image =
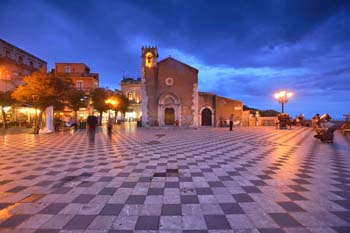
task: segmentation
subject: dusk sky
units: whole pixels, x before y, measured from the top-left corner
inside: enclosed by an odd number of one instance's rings
[[[295,93],[294,97],[286,104],[286,109],[293,117],[302,112],[307,118],[317,113],[329,112],[334,118],[342,118],[343,113],[350,113],[350,1],[274,0],[241,1],[167,0],[151,1],[62,0],[58,1],[40,0],[0,0],[0,38],[17,46],[48,62],[48,69],[54,68],[54,62],[82,62],[87,64],[93,72],[100,73],[100,87],[119,88],[119,83],[124,74],[135,78],[140,77],[141,47],[149,45],[158,46],[159,60],[170,56],[199,69],[199,90],[217,93],[218,95],[243,101],[245,105],[261,109],[274,109],[280,111],[281,106],[273,97],[273,93],[282,89],[286,89]]]

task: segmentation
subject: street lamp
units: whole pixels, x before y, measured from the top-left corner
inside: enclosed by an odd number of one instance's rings
[[[82,114],[83,116],[82,117],[85,118],[86,117],[86,111],[89,115],[89,111],[88,113],[87,111],[89,110],[89,101],[87,96],[82,96],[84,97],[79,100],[82,101],[82,105],[84,109],[85,107],[85,110],[83,110],[83,114]],[[81,116],[81,113],[79,113],[80,115]]]
[[[292,92],[288,92],[284,90],[279,92],[278,92],[274,94],[274,98],[278,100],[278,102],[282,104],[282,113],[284,113],[284,104],[288,102],[288,101],[293,95],[293,93]]]
[[[117,105],[118,105],[118,101],[113,99],[108,99],[104,102],[107,104],[108,104],[108,105],[113,107],[114,110]],[[108,115],[108,119],[110,119],[110,110],[109,108]]]

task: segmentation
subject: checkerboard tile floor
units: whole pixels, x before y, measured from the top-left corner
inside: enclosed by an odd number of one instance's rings
[[[235,128],[233,132],[220,128],[186,129],[137,129],[133,127],[115,128],[110,142],[105,131],[100,129],[93,145],[89,145],[85,131],[55,133],[47,135],[37,135],[25,134],[0,137],[0,233],[10,232],[63,233],[73,232],[96,233],[124,233],[128,232],[149,233],[200,233],[259,232],[263,233],[302,232],[350,232],[350,140],[337,132],[334,144],[323,144],[312,137],[314,133],[308,128],[295,128],[291,130],[277,130],[273,128]]]

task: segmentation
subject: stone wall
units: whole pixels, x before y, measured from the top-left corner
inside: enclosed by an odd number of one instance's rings
[[[248,110],[246,110],[242,112],[242,115],[241,126],[248,127],[249,127],[250,123],[250,111]]]
[[[259,126],[276,126],[277,118],[278,117],[258,117]]]
[[[147,67],[144,71],[144,79],[142,80],[141,89],[142,87],[145,91],[142,96],[143,103],[146,107],[142,109],[143,113],[142,114],[146,116],[145,121],[146,125],[154,126],[158,123],[159,125],[158,118],[158,102],[159,98],[158,83],[158,68],[156,67]]]
[[[235,122],[239,121],[241,122],[242,121],[243,103],[240,101],[238,101],[218,96],[216,96],[216,125],[219,125],[220,120],[227,120],[229,119],[231,114],[234,114],[234,120]]]
[[[243,111],[242,118],[242,123],[241,125],[245,127],[264,126],[274,126],[276,125],[277,117],[262,117],[260,116],[256,117],[256,115],[249,112],[251,111],[247,110],[245,111]]]

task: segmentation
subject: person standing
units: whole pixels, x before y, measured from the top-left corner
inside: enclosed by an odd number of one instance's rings
[[[59,132],[59,128],[60,128],[61,121],[59,117],[57,117],[54,119],[55,131],[58,132]]]
[[[313,116],[312,121],[313,125],[311,125],[315,128],[320,128],[321,127],[320,124],[321,123],[320,120],[320,115],[318,112],[317,114]]]
[[[233,125],[234,115],[232,114],[231,113],[229,121],[229,126],[231,132],[233,129]]]
[[[337,125],[336,124],[331,122],[331,118],[327,112],[320,117],[321,124],[320,122],[320,128],[317,128],[317,133],[314,137],[319,139],[323,142],[329,143],[333,143],[334,135],[335,130],[337,129]]]
[[[89,115],[87,118],[88,129],[89,139],[90,144],[93,144],[95,140],[96,129],[98,122],[98,118],[92,114],[93,115]]]

